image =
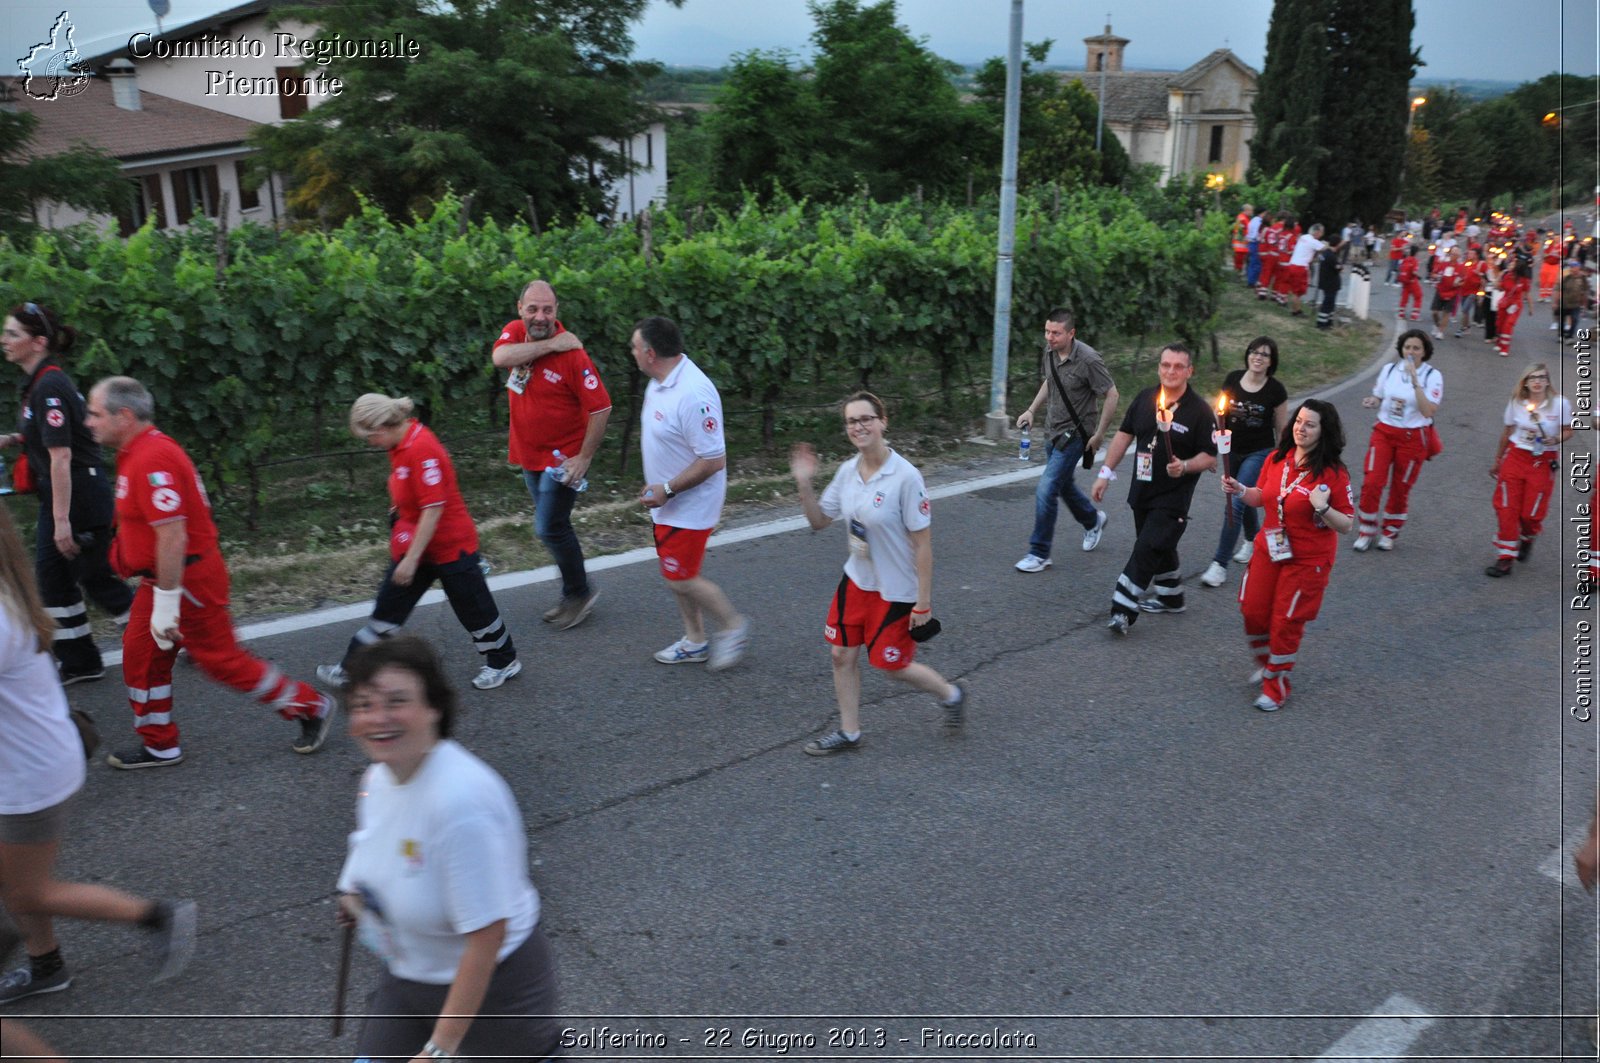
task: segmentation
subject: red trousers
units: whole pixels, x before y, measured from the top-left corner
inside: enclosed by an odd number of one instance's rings
[[[1233,259],[1235,272],[1243,272],[1248,258],[1248,251],[1246,246],[1242,244],[1238,244],[1233,247]]]
[[[248,653],[237,643],[229,608],[229,575],[219,552],[213,551],[185,569],[183,598],[179,624],[181,643],[197,666],[212,679],[255,697],[287,719],[315,716],[322,700],[316,689],[285,676],[277,667]],[[147,748],[158,752],[178,749],[179,731],[172,719],[172,672],[178,646],[163,651],[156,644],[150,630],[155,582],[147,577],[136,592],[123,641],[123,675],[138,734]]]
[[[1547,454],[1537,458],[1522,447],[1510,446],[1501,460],[1498,478],[1494,488],[1493,502],[1497,518],[1498,532],[1495,544],[1497,556],[1503,558],[1517,558],[1522,543],[1531,542],[1541,533],[1553,488],[1552,456]]]
[[[1239,600],[1245,634],[1252,652],[1263,671],[1262,693],[1280,705],[1288,698],[1291,687],[1289,676],[1293,669],[1306,624],[1318,615],[1329,578],[1332,563],[1306,563],[1292,559],[1281,562],[1270,561],[1263,532],[1258,541],[1239,591]]]
[[[1385,537],[1395,538],[1408,518],[1409,495],[1426,458],[1426,448],[1421,430],[1396,428],[1380,422],[1374,426],[1364,463],[1364,476],[1358,511],[1359,535],[1377,535],[1380,530],[1380,505],[1385,487],[1389,487],[1387,507],[1381,512],[1381,532]]]
[[[1524,299],[1519,299],[1509,302],[1503,300],[1496,313],[1497,352],[1503,356],[1509,356],[1511,337],[1524,307]]]
[[[1538,278],[1538,298],[1540,302],[1551,301],[1553,290],[1560,281],[1561,267],[1559,263],[1541,262]]]
[[[1410,320],[1415,321],[1419,320],[1422,307],[1423,295],[1423,289],[1420,281],[1415,279],[1402,282],[1402,287],[1397,317],[1405,318],[1405,308],[1409,301],[1412,305]]]
[[[1257,293],[1259,297],[1266,298],[1273,290],[1274,281],[1279,267],[1279,259],[1277,255],[1260,254],[1261,270],[1258,281]]]

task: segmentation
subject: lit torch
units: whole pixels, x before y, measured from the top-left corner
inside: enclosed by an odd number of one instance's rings
[[[1225,480],[1229,474],[1229,465],[1228,456],[1231,451],[1232,432],[1226,428],[1226,417],[1228,405],[1228,399],[1226,391],[1219,396],[1216,412],[1216,428],[1213,439],[1217,447],[1217,453],[1222,464],[1222,475]],[[1225,525],[1232,526],[1232,497],[1225,497]]]
[[[1161,434],[1160,438],[1166,441],[1167,465],[1172,461],[1172,450],[1170,440],[1170,433],[1173,416],[1173,411],[1169,409],[1165,401],[1164,387],[1161,387],[1158,392],[1156,407],[1157,426]]]

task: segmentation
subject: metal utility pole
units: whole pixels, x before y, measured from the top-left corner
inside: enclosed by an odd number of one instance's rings
[[[990,403],[985,425],[985,437],[998,440],[1006,437],[1009,420],[1005,411],[1005,400],[1011,321],[1011,302],[1015,238],[1023,12],[1023,0],[1011,0],[1010,33],[1007,68],[996,286],[995,316],[992,353]]]

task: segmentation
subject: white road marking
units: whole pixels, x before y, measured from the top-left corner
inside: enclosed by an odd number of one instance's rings
[[[240,627],[236,636],[240,642],[338,624],[352,624],[368,618],[372,607],[370,601],[285,616]],[[940,499],[1037,478],[1043,465],[1031,465],[1013,471],[950,483],[929,490],[930,499]],[[805,517],[793,517],[760,523],[714,534],[709,541],[710,546],[747,542],[808,528]],[[496,591],[556,581],[560,575],[556,566],[549,565],[534,569],[501,574],[488,579],[490,590]],[[603,571],[656,560],[654,547],[643,547],[617,554],[588,559],[585,563],[587,571]],[[426,593],[418,603],[418,608],[445,602],[444,592],[436,588]],[[106,665],[121,665],[123,651],[119,648],[103,654]]]
[[[1372,1016],[1360,1022],[1318,1058],[1322,1060],[1361,1060],[1367,1063],[1388,1063],[1402,1058],[1425,1029],[1434,1024],[1435,1019],[1426,1015],[1423,1007],[1402,994],[1394,994],[1388,998]]]

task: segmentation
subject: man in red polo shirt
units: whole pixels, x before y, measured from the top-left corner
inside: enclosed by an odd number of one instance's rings
[[[518,318],[506,325],[493,346],[494,367],[511,371],[506,385],[510,410],[509,462],[522,468],[524,479],[535,505],[535,532],[551,554],[562,576],[562,599],[542,616],[559,629],[572,628],[588,617],[599,593],[588,582],[582,549],[570,520],[578,492],[586,486],[585,474],[603,439],[612,403],[593,363],[578,340],[557,320],[557,298],[550,284],[537,279],[526,286],[517,304]]]
[[[98,443],[117,449],[116,530],[111,553],[112,566],[122,577],[142,576],[123,638],[123,674],[142,745],[135,750],[110,754],[106,759],[111,768],[132,769],[177,765],[182,759],[178,728],[172,720],[172,668],[180,640],[197,666],[211,678],[246,693],[301,726],[293,751],[309,755],[322,747],[329,732],[335,702],[238,646],[229,609],[229,575],[219,550],[208,497],[191,460],[176,442],[153,426],[154,401],[145,386],[128,377],[110,377],[91,389],[85,422]]]

